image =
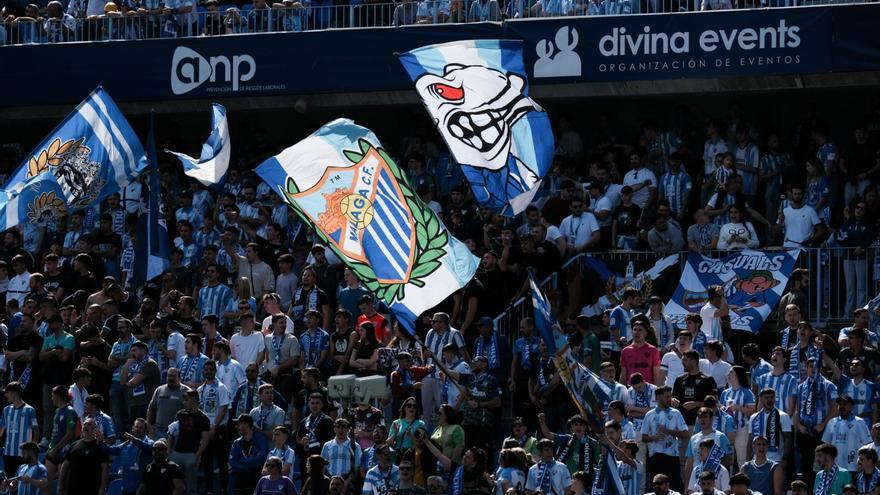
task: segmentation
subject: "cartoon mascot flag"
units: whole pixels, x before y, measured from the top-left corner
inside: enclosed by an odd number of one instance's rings
[[[400,60],[413,81],[417,91],[454,157],[460,163],[478,202],[492,211],[508,216],[513,216],[523,211],[533,199],[543,178],[551,166],[555,147],[548,114],[528,96],[528,83],[523,61],[523,42],[511,40],[469,40],[422,47],[401,55]]]
[[[391,159],[371,131],[345,119],[337,119],[321,128],[307,138],[261,164],[256,171],[318,235],[335,254],[352,270],[371,292],[386,302],[400,320],[410,329],[416,318],[468,283],[476,271],[478,260],[464,245],[450,234],[436,215],[415,193],[402,171]]]

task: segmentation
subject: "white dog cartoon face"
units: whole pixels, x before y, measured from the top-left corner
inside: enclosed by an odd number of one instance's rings
[[[531,111],[544,111],[523,93],[526,83],[524,78],[514,73],[505,73],[482,66],[466,66],[458,64],[450,64],[445,67],[443,77],[427,73],[416,80],[416,88],[454,155],[460,162],[475,166],[481,166],[488,161],[488,169],[497,170],[506,165],[511,151],[511,128],[516,121]]]

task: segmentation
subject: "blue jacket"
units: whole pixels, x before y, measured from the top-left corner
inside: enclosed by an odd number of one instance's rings
[[[109,445],[105,443],[100,444],[101,449],[107,454],[117,456],[116,464],[121,467],[122,471],[123,491],[128,492],[136,492],[141,482],[144,471],[147,465],[152,462],[152,453],[151,451],[153,442],[150,438],[146,437],[143,439],[126,441],[115,445]]]
[[[242,447],[243,439],[240,437],[233,441],[229,456],[229,462],[230,466],[233,471],[246,472],[260,470],[266,460],[269,451],[268,442],[265,436],[258,432],[254,432],[251,443],[251,447],[247,453],[244,452]]]

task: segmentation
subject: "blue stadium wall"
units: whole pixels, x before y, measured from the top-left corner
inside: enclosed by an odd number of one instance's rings
[[[519,20],[495,23],[339,30],[313,32],[230,35],[220,37],[34,45],[0,48],[0,91],[7,97],[0,100],[0,108],[74,104],[97,85],[102,85],[120,102],[151,104],[252,97],[397,92],[412,87],[394,54],[419,46],[461,39],[500,38],[523,40],[531,83],[539,94],[576,96],[589,87],[621,88],[649,82],[673,88],[702,80],[719,81],[809,75],[845,79],[848,73],[872,73],[880,69],[880,4],[868,4],[698,13]]]

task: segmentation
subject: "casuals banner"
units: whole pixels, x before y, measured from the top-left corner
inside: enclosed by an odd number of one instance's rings
[[[684,317],[689,313],[700,313],[701,308],[706,304],[708,287],[715,285],[722,285],[730,310],[731,328],[756,333],[777,304],[787,284],[788,278],[797,260],[799,250],[785,251],[746,251],[719,259],[712,258],[696,253],[689,253],[678,287],[665,308],[665,313],[677,327],[684,327]]]

